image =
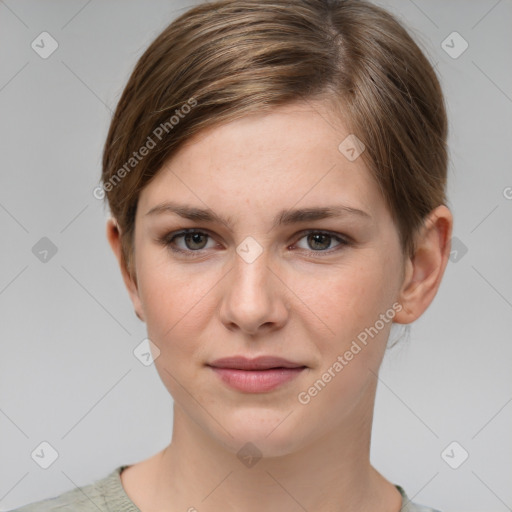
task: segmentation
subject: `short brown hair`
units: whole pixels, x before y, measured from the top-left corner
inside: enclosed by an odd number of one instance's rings
[[[112,213],[120,226],[124,259],[129,271],[133,271],[135,217],[139,195],[142,190],[183,143],[205,128],[234,120],[250,113],[266,111],[293,101],[325,97],[338,106],[350,129],[367,147],[362,156],[380,188],[399,231],[403,252],[414,254],[414,235],[430,211],[446,201],[445,193],[447,169],[447,119],[441,87],[429,61],[401,24],[387,11],[368,2],[358,0],[221,0],[194,7],[172,22],[152,43],[138,61],[121,96],[111,123],[103,154],[102,185]]]

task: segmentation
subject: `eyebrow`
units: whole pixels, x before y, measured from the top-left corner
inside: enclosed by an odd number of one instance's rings
[[[273,223],[272,229],[280,225],[289,225],[304,222],[308,222],[331,218],[337,218],[347,216],[356,216],[368,219],[372,218],[370,214],[362,210],[355,208],[342,205],[333,205],[335,206],[317,207],[312,207],[300,209],[284,209],[279,212]],[[231,226],[235,225],[233,217],[224,218],[208,208],[199,208],[173,202],[164,202],[150,209],[145,215],[172,214],[176,214],[183,218],[198,222],[219,223]]]

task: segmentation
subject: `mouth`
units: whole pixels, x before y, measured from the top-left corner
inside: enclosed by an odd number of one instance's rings
[[[293,362],[282,358],[270,356],[262,356],[258,358],[252,359],[237,356],[228,358],[219,359],[207,364],[222,381],[230,387],[238,391],[249,393],[261,393],[271,391],[281,386],[295,378],[308,368],[302,364]]]

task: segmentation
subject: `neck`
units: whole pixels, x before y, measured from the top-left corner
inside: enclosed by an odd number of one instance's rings
[[[237,452],[217,442],[175,402],[173,436],[170,445],[151,459],[151,465],[146,482],[148,510],[223,512],[271,510],[321,512],[333,511],[348,512],[377,510],[395,512],[401,508],[401,497],[397,489],[380,475],[370,464],[369,457],[373,405],[361,404],[361,414],[354,410],[350,414],[350,420],[343,424],[332,426],[325,435],[315,438],[314,442],[280,456],[263,456],[260,460],[238,457]]]

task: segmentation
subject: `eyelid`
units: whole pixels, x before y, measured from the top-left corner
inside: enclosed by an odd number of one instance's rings
[[[188,234],[192,234],[197,233],[207,235],[211,240],[215,240],[215,238],[211,232],[207,229],[197,228],[186,228],[171,232],[170,232],[157,239],[157,241],[174,252],[183,254],[192,255],[203,255],[203,251],[205,251],[208,249],[200,249],[195,251],[191,250],[186,250],[178,248],[172,246],[172,242],[177,238],[182,237]]]
[[[315,233],[331,235],[330,236],[337,239],[342,242],[349,244],[349,243],[353,243],[353,240],[347,235],[337,232],[325,229],[317,229],[312,228],[306,229],[301,231],[294,235],[298,239],[299,239],[309,234]],[[320,252],[319,250],[314,252]]]

